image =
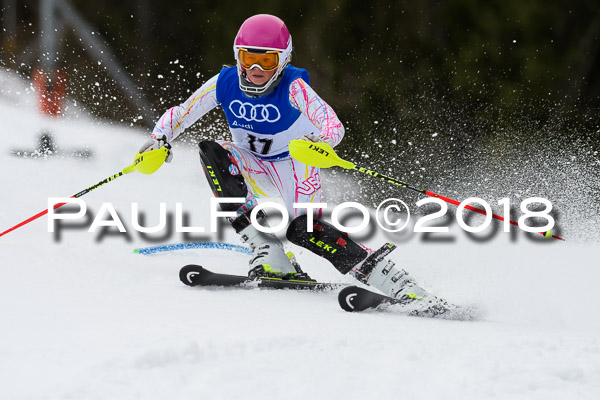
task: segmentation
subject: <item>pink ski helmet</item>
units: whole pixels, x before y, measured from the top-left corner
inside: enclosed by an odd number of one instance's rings
[[[233,48],[237,66],[240,88],[247,93],[257,94],[261,94],[267,91],[272,84],[278,79],[291,59],[292,43],[292,38],[284,22],[279,18],[275,16],[267,14],[260,14],[248,18],[241,26],[235,38]],[[275,54],[278,58],[278,63],[276,68],[276,72],[268,82],[261,86],[254,85],[246,79],[245,74],[246,68],[241,64],[240,55],[245,53],[266,53]],[[249,66],[249,69],[257,67],[266,70],[270,70],[257,63]]]

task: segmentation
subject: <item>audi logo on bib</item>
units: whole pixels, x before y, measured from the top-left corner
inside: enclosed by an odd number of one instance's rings
[[[229,109],[235,117],[243,119],[247,121],[262,122],[266,122],[273,123],[277,121],[281,118],[280,112],[276,106],[269,104],[264,105],[260,104],[253,105],[253,104],[246,102],[242,102],[239,100],[234,100],[229,104]]]

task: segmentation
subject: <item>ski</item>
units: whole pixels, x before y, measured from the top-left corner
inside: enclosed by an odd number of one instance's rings
[[[338,296],[338,301],[342,309],[348,312],[359,312],[367,310],[387,311],[396,312],[403,315],[417,316],[457,320],[473,320],[478,319],[477,309],[469,307],[461,307],[449,304],[444,301],[438,302],[431,301],[431,307],[420,307],[418,310],[410,306],[415,303],[413,299],[406,296],[400,299],[396,299],[356,286],[349,286],[342,289]]]
[[[379,294],[357,286],[349,286],[341,290],[338,296],[338,301],[342,309],[348,312],[357,312],[364,311],[368,309],[376,308],[383,304],[393,304],[396,300],[384,295]]]
[[[216,273],[210,271],[198,265],[187,265],[180,269],[179,275],[181,282],[189,286],[234,286],[242,284],[248,281],[248,277],[246,276],[235,275]]]
[[[250,280],[247,276],[216,273],[198,265],[187,265],[180,269],[179,278],[187,286],[194,286],[248,287],[253,287],[277,289],[312,290],[316,291],[331,290],[345,286],[344,284],[338,283],[327,283],[311,281],[286,279],[267,277],[263,277],[256,280]]]

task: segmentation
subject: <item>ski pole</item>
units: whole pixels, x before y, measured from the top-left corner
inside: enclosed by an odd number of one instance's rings
[[[322,168],[329,168],[335,166],[358,171],[372,178],[382,180],[394,185],[412,190],[431,197],[438,198],[448,203],[459,206],[460,202],[445,196],[440,195],[428,190],[418,188],[404,181],[358,166],[351,162],[340,158],[329,144],[321,142],[317,143],[301,140],[292,140],[289,144],[289,149],[291,156],[297,160],[309,165]],[[482,215],[488,215],[484,210],[467,204],[464,208]],[[551,237],[560,240],[564,239],[548,232],[538,232],[547,238]],[[493,218],[504,222],[505,218],[496,214],[492,213]],[[512,225],[519,226],[518,222],[507,220]]]
[[[121,171],[99,182],[98,183],[83,190],[70,197],[71,198],[78,198],[101,186],[135,170],[139,171],[145,174],[151,174],[157,170],[164,162],[170,151],[167,147],[162,147],[142,154],[138,153],[132,164],[126,167]],[[1,237],[39,218],[48,213],[48,209],[46,209],[23,221],[0,234]],[[53,210],[63,206],[68,203],[59,203],[54,205]]]

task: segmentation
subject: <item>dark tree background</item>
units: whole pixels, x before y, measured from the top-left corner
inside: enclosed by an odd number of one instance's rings
[[[258,2],[183,0],[159,1],[141,0],[70,1],[110,46],[150,101],[157,117],[167,108],[182,101],[225,64],[233,64],[232,41],[242,21],[256,13],[272,13],[284,19],[294,39],[293,65],[310,70],[312,86],[336,111],[347,128],[347,136],[339,149],[342,155],[393,171],[398,175],[475,196],[478,187],[489,192],[484,176],[510,176],[514,169],[528,168],[536,180],[555,188],[546,178],[548,169],[561,170],[571,157],[586,157],[587,165],[596,165],[600,130],[600,2],[596,0],[567,1],[555,0],[463,0],[459,1],[265,0]],[[67,29],[60,42],[60,62],[70,75],[70,95],[80,100],[95,116],[151,127],[154,121],[136,120],[138,113],[104,71],[84,54],[76,36]],[[18,37],[14,50],[3,49],[4,65],[27,74],[38,61],[36,39],[39,35],[39,0],[18,0]],[[187,140],[228,135],[220,112],[214,112],[192,128]],[[467,178],[480,183],[462,190],[455,184]],[[523,182],[520,190],[526,194],[529,182]],[[493,165],[483,168],[481,163],[496,160]],[[548,148],[558,153],[547,156]]]

